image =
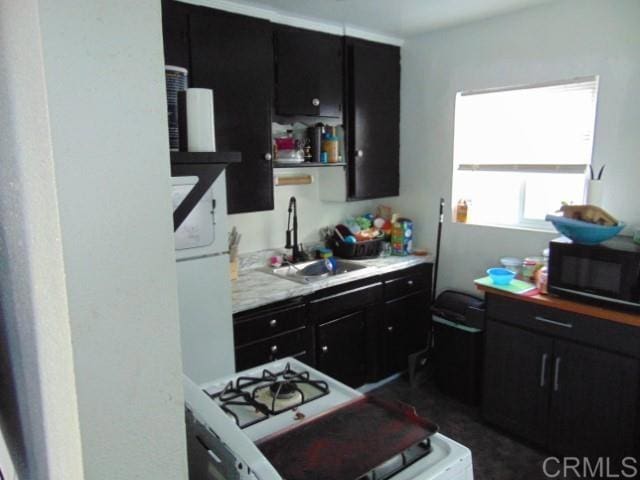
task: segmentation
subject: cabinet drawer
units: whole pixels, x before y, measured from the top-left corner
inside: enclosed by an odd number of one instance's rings
[[[297,329],[305,325],[304,305],[299,305],[292,308],[284,309],[249,317],[237,319],[234,325],[234,337],[236,345],[242,345],[277,335],[284,332]]]
[[[385,281],[384,286],[384,296],[385,300],[396,298],[408,295],[428,288],[429,281],[424,272],[417,272],[397,278],[393,278]]]
[[[287,333],[273,337],[267,340],[262,341],[236,348],[236,367],[238,371],[249,368],[281,358],[289,356],[295,357],[304,362],[309,363],[310,353],[310,331],[306,328],[302,328],[296,331]]]
[[[520,327],[552,336],[585,343],[606,350],[640,358],[640,328],[630,326],[614,322],[547,307],[521,300],[513,299],[498,295],[487,295],[487,313],[488,317]]]
[[[326,297],[313,300],[309,302],[309,315],[312,320],[326,319],[364,308],[375,303],[379,297],[380,291],[381,283],[377,283],[333,294]]]

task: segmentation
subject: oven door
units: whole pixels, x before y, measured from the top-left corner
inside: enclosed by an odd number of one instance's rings
[[[604,304],[614,304],[635,309],[640,309],[640,261],[636,253],[609,248],[602,246],[590,246],[566,243],[559,243],[551,242],[549,268],[549,292],[564,296],[571,296]]]

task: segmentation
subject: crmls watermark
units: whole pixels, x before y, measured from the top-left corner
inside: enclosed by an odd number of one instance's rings
[[[544,460],[542,467],[543,472],[547,478],[556,479],[574,478],[581,479],[616,479],[637,478],[640,472],[639,461],[633,457],[626,457],[619,460],[613,460],[608,457],[589,458],[585,457],[549,457]]]

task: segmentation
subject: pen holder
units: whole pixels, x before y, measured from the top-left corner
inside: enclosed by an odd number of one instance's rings
[[[590,180],[588,185],[587,204],[602,207],[603,185],[603,180]]]

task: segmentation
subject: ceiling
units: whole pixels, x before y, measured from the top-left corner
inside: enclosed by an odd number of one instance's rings
[[[346,24],[404,38],[436,29],[457,25],[506,13],[549,2],[555,0],[240,0],[236,3],[270,7],[287,14]]]

